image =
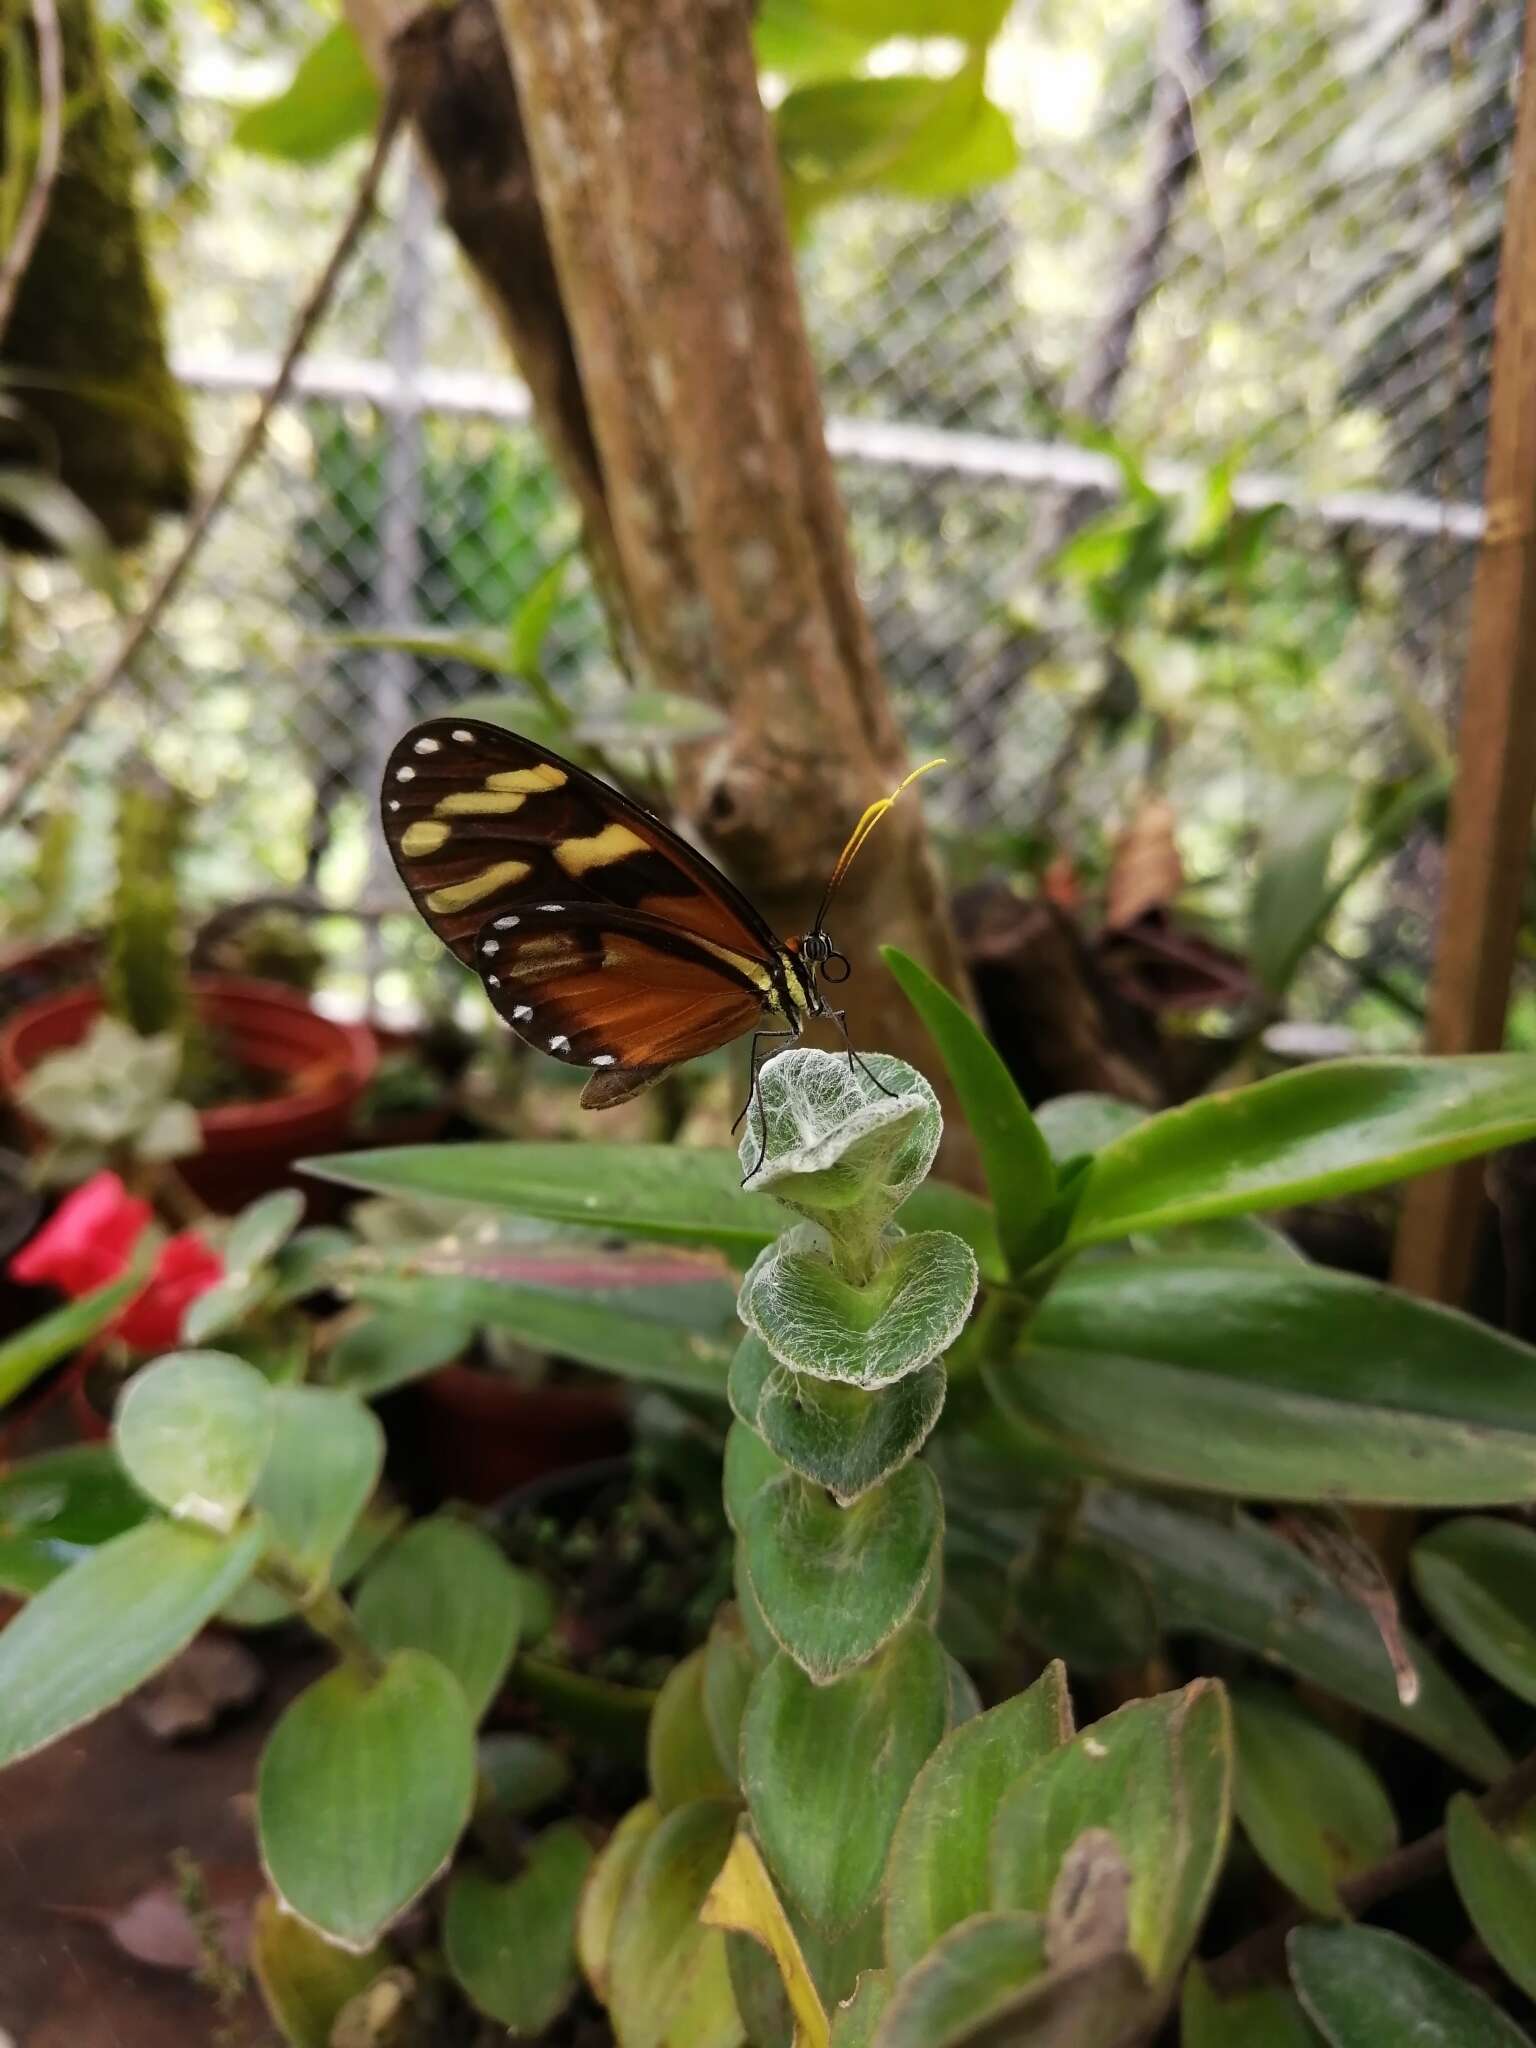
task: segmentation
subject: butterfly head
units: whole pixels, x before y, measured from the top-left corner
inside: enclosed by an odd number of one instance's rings
[[[800,939],[796,952],[807,973],[803,978],[814,1005],[813,1015],[827,1008],[815,986],[815,977],[835,985],[847,980],[852,967],[847,956],[837,949],[828,933],[818,923],[818,927]]]

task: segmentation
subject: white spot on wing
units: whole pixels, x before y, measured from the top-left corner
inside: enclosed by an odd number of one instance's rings
[[[561,1052],[569,1050],[570,1044],[568,1037],[562,1034],[556,1034],[549,1039],[549,1049],[553,1052]]]
[[[590,1063],[595,1067],[605,1067],[615,1064],[615,1055],[603,1053],[594,1055]]]
[[[521,1004],[514,1007],[512,1014],[514,1020],[523,1021],[530,1019],[533,1013],[531,1007],[525,1004]]]
[[[430,755],[440,750],[440,742],[434,738],[424,737],[417,740],[414,745],[414,751],[420,755]]]
[[[520,921],[516,915],[510,915],[499,918],[494,921],[494,928],[498,930],[507,930],[517,926]]]
[[[472,743],[474,735],[465,729],[453,729],[452,738],[458,743]]]
[[[387,807],[391,813],[396,812],[400,809],[400,802],[396,799],[389,799]]]
[[[496,975],[490,974],[485,977],[488,986],[495,987],[500,985],[500,978]]]
[[[563,904],[555,903],[546,903],[536,907],[542,912],[547,912],[558,913],[563,911],[565,907]]]
[[[396,770],[396,779],[400,782],[408,782],[414,779],[416,771],[411,765],[406,764]]]
[[[499,942],[495,940],[488,940],[482,943],[482,952],[487,955],[496,955],[499,951]]]

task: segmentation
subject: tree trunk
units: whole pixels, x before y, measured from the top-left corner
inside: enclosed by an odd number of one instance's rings
[[[688,751],[679,764],[683,817],[726,863],[779,931],[804,932],[841,843],[866,803],[892,789],[909,764],[857,592],[794,275],[770,124],[759,98],[746,0],[497,0],[515,79],[473,81],[480,103],[504,109],[494,126],[427,104],[482,36],[488,0],[463,0],[446,14],[431,10],[398,39],[401,80],[444,196],[445,214],[498,307],[558,463],[583,503],[600,579],[617,598],[642,666],[659,686],[706,699],[725,712],[727,732]],[[901,802],[853,869],[830,923],[855,970],[845,995],[856,1042],[910,1057],[939,1083],[932,1046],[877,957],[880,942],[897,943],[962,993],[964,973],[915,794]],[[382,57],[381,0],[347,0],[371,48]],[[971,1179],[974,1155],[953,1121],[945,1169]]]

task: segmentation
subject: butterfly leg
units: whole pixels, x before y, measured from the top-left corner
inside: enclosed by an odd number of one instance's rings
[[[743,1179],[743,1187],[759,1172],[765,1160],[767,1145],[766,1117],[761,1108],[760,1083],[761,1069],[770,1055],[760,1050],[766,1040],[780,1042],[797,1038],[799,1034],[794,1028],[782,1031],[762,1032],[754,1034],[751,1047],[750,1066],[751,1076],[748,1095],[741,1111],[732,1126],[733,1136],[747,1117],[755,1100],[758,1105],[760,1122],[762,1129],[762,1144],[757,1161]]]
[[[899,1099],[897,1092],[887,1088],[853,1046],[846,1024],[846,1011],[841,1009],[826,1012],[842,1033],[850,1064],[850,1070],[856,1069],[862,1072],[881,1092],[891,1099]]]

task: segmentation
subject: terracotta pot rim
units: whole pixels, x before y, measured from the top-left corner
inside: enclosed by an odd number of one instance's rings
[[[206,1145],[221,1137],[268,1131],[274,1134],[354,1101],[371,1078],[378,1059],[378,1045],[369,1026],[340,1023],[319,1013],[300,993],[281,983],[215,973],[189,976],[188,987],[200,1010],[233,1028],[267,1025],[266,1035],[240,1049],[251,1065],[288,1076],[293,1084],[287,1092],[269,1099],[216,1105],[198,1114]],[[22,1057],[21,1043],[42,1017],[79,1016],[80,1036],[103,1007],[102,990],[90,984],[39,998],[12,1014],[0,1027],[0,1085],[14,1100],[20,1083],[35,1063]]]

